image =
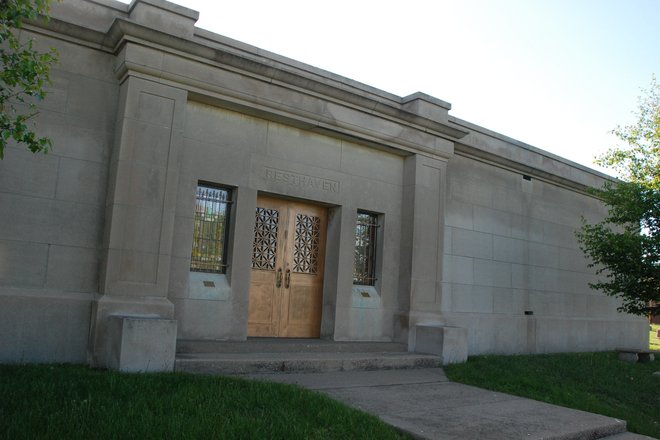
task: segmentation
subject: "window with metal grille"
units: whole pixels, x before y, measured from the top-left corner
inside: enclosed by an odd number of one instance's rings
[[[224,274],[227,267],[226,257],[231,199],[231,190],[227,188],[217,187],[199,184],[197,189],[194,221],[193,242],[191,260],[191,271],[217,273]]]
[[[376,280],[375,274],[376,260],[377,233],[378,223],[378,215],[358,210],[355,237],[353,284],[364,285],[374,285]]]

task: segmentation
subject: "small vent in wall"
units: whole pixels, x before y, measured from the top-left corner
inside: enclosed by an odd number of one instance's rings
[[[533,180],[532,179],[531,176],[527,175],[523,175],[523,179],[529,181]]]

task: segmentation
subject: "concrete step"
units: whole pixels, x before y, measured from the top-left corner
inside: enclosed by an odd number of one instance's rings
[[[433,368],[442,366],[438,356],[404,352],[339,352],[335,351],[329,352],[310,351],[308,352],[271,352],[249,353],[178,353],[175,363],[175,371],[205,374],[233,374],[282,373],[313,373],[362,370],[381,370],[423,368]]]
[[[177,340],[177,353],[185,354],[200,353],[280,353],[309,352],[326,353],[330,352],[341,353],[351,352],[356,353],[383,352],[404,352],[408,350],[405,344],[393,342],[356,342],[350,341],[346,342],[316,339],[287,339],[265,338],[249,338],[245,341],[192,340]]]

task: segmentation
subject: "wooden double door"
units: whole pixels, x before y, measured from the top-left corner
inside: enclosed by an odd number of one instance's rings
[[[319,206],[260,195],[257,200],[255,229],[254,234],[248,320],[248,336],[269,337],[289,337],[312,338],[319,337],[322,310],[323,277],[327,219],[327,209]]]

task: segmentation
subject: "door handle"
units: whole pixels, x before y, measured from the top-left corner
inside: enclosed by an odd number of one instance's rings
[[[276,278],[276,287],[279,288],[281,287],[282,283],[282,270],[280,267],[277,271]]]
[[[290,278],[291,276],[290,269],[288,269],[286,270],[285,279],[285,288],[287,288],[287,290],[290,286]]]

